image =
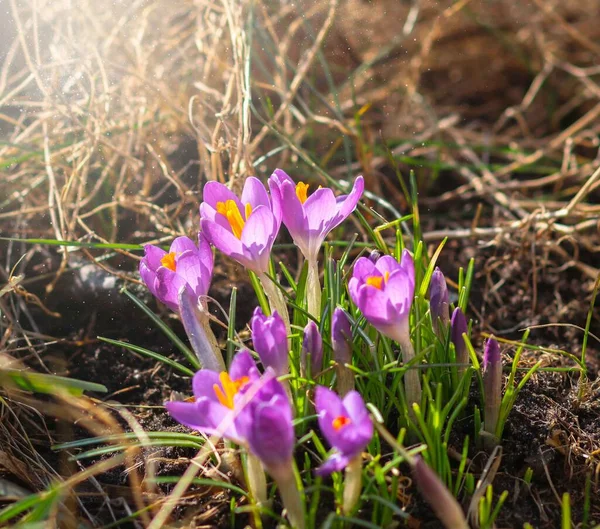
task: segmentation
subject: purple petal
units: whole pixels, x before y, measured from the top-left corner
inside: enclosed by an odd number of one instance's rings
[[[144,248],[145,255],[142,261],[145,262],[148,269],[155,271],[161,266],[161,259],[168,253],[161,248],[156,246],[150,245],[145,245]]]
[[[282,170],[277,168],[273,173],[269,179],[270,183],[272,181],[275,185],[279,185],[286,181],[292,183],[290,184],[295,185],[293,179],[286,173]]]
[[[296,195],[295,186],[292,182],[285,181],[279,188],[281,194],[282,206],[282,220],[296,244],[306,257],[309,251],[309,241],[308,222],[302,205]]]
[[[198,249],[193,241],[187,237],[181,236],[174,239],[170,247],[170,252],[173,252],[177,254],[182,254],[187,251],[190,251],[197,254]]]
[[[238,197],[228,188],[219,182],[212,181],[205,184],[203,191],[203,200],[209,204],[215,210],[218,202],[225,202],[228,200],[233,200],[236,204],[240,212],[244,212],[244,208]]]
[[[408,250],[404,249],[402,253],[401,260],[400,264],[407,274],[407,276],[411,285],[412,293],[410,297],[412,298],[414,293],[415,281],[415,271],[414,262],[413,258]]]
[[[216,386],[221,387],[219,379],[219,373],[212,370],[202,369],[195,373],[192,382],[193,392],[195,399],[206,398],[215,402],[219,402],[214,389],[215,384]]]
[[[347,218],[355,209],[364,191],[364,180],[362,176],[358,176],[355,181],[351,192],[346,196],[339,197],[337,200],[338,203],[339,213],[343,219]]]
[[[359,423],[367,417],[368,419],[368,411],[361,395],[357,391],[353,390],[348,392],[343,399],[343,405],[347,412],[353,423]]]
[[[305,326],[302,345],[301,357],[304,364],[306,365],[308,356],[310,354],[311,364],[311,374],[313,375],[319,372],[322,366],[323,346],[322,338],[317,325],[314,321],[310,320],[308,324]]]
[[[267,193],[265,187],[261,181],[255,177],[251,176],[246,179],[242,193],[241,200],[243,204],[250,204],[253,210],[262,205],[270,209],[271,209],[271,204]],[[243,210],[242,212],[245,217],[245,213]]]
[[[290,404],[286,397],[278,395],[268,402],[259,403],[253,412],[252,417],[253,418],[248,436],[248,441],[251,451],[260,458],[265,466],[276,466],[284,464],[289,464],[292,457],[295,440]]]
[[[203,398],[192,403],[178,401],[166,402],[165,406],[170,415],[177,421],[191,429],[197,430],[207,435],[217,434],[227,438],[237,443],[241,442],[232,420],[234,416],[229,409],[220,405]]]
[[[201,260],[205,265],[209,271],[210,275],[212,276],[213,267],[214,263],[214,257],[212,249],[208,240],[202,232],[198,232],[198,254]]]
[[[377,327],[381,325],[392,325],[403,315],[399,315],[390,301],[389,295],[385,290],[381,290],[369,285],[363,284],[358,290],[358,299],[356,304],[368,321],[373,325]]]
[[[278,232],[282,222],[283,209],[283,205],[281,192],[278,185],[269,180],[269,188],[271,193],[272,211],[276,222],[277,228]]]
[[[350,461],[350,457],[348,457],[338,452],[336,452],[331,456],[319,467],[315,471],[316,474],[320,476],[327,476],[334,472],[338,472],[344,470]]]
[[[343,364],[350,363],[351,358],[352,331],[350,322],[344,310],[338,307],[334,310],[331,327],[331,338],[333,353],[333,357],[336,362]]]
[[[378,259],[376,264],[376,268],[383,276],[387,271],[391,275],[394,271],[401,269],[400,263],[393,257],[388,255],[385,255]]]
[[[214,222],[206,219],[201,219],[201,228],[206,237],[219,251],[232,258],[237,260],[244,259],[243,247],[241,241],[234,236],[231,232]]]
[[[484,371],[490,368],[494,368],[497,364],[501,363],[501,355],[499,345],[493,336],[486,341],[483,358],[483,367]]]
[[[172,311],[178,311],[179,304],[178,301],[178,294],[180,289],[186,285],[184,278],[166,267],[161,267],[157,270],[155,285],[157,298],[169,307]]]
[[[317,386],[315,390],[315,409],[319,416],[324,413],[328,414],[334,417],[340,416],[345,414],[344,406],[340,397],[333,391],[323,386]]]
[[[258,375],[258,371],[256,365],[252,356],[248,350],[244,349],[235,354],[230,366],[229,371],[230,378],[233,380],[238,380],[244,377],[254,378]]]
[[[251,268],[256,272],[263,273],[267,273],[269,269],[269,261],[272,245],[277,234],[276,232],[277,228],[275,219],[270,209],[264,206],[259,206],[250,216],[243,229],[241,238],[241,242],[244,248],[244,253],[248,261],[252,264]]]
[[[451,323],[451,339],[455,347],[456,355],[456,361],[459,363],[466,363],[468,360],[468,354],[466,354],[466,345],[462,335],[468,332],[468,326],[466,318],[461,309],[457,307],[452,314]]]
[[[407,314],[410,310],[412,303],[413,290],[412,285],[408,276],[403,269],[399,269],[390,276],[384,290],[390,301],[398,313],[398,319]]]
[[[188,285],[196,297],[207,295],[210,285],[211,279],[211,271],[200,258],[197,251],[194,253],[187,251],[177,259],[176,273]]]
[[[139,272],[142,280],[153,295],[157,296],[155,285],[156,278],[156,274],[154,270],[150,269],[144,257],[140,263],[139,268]]]
[[[341,400],[337,394],[330,390],[321,386],[317,386],[315,393],[315,406],[318,416],[318,421],[320,430],[331,447],[338,448],[339,431],[334,428],[333,423],[335,419],[341,416],[346,416],[346,412],[344,408]]]
[[[379,271],[370,259],[366,257],[361,257],[355,262],[353,269],[353,277],[358,278],[362,283],[368,277]]]
[[[231,227],[227,218],[223,215],[217,212],[212,206],[205,202],[202,202],[199,209],[200,213],[200,222],[207,220],[215,223],[231,233],[232,231]]]
[[[336,200],[332,190],[329,188],[320,188],[310,195],[304,204],[304,210],[308,223],[309,229],[321,232],[326,225],[336,214]],[[327,233],[323,233],[324,238]]]
[[[252,336],[254,347],[260,358],[264,366],[273,368],[277,376],[281,376],[288,373],[289,367],[287,333],[285,325],[281,317],[275,310],[271,317],[266,317],[262,312],[259,307],[257,307],[251,320]]]

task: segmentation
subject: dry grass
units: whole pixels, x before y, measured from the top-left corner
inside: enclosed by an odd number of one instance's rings
[[[235,189],[249,174],[265,175],[278,166],[316,180],[325,173],[341,180],[363,172],[369,188],[401,210],[406,203],[392,178],[393,171],[382,143],[388,142],[401,170],[414,169],[425,195],[421,203],[434,213],[424,240],[436,242],[445,237],[532,255],[534,274],[547,265],[563,271],[572,267],[585,292],[598,275],[600,211],[597,201],[600,184],[600,14],[595,0],[576,2],[519,2],[348,0],[286,2],[137,0],[130,2],[3,0],[0,7],[8,13],[0,40],[0,232],[7,237],[127,243],[162,241],[195,230],[202,185],[211,179],[230,183]],[[63,246],[58,252],[41,246],[2,242],[2,285],[19,280],[21,287],[1,293],[0,347],[4,363],[19,358],[41,371],[51,371],[44,356],[56,338],[40,334],[35,317],[47,299],[28,293],[42,283],[48,296],[65,270],[91,259],[122,280],[136,282],[135,253],[121,249],[89,252]],[[0,473],[18,476],[22,464],[37,469],[28,484],[31,491],[41,490],[60,477],[55,464],[45,461],[28,439],[32,431],[51,439],[39,410],[50,408],[30,397],[5,395],[1,403]],[[77,412],[89,413],[89,401],[77,401]],[[98,422],[119,428],[108,413]],[[468,213],[444,216],[449,207]]]

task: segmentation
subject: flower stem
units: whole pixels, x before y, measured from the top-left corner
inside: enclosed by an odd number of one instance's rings
[[[247,461],[246,476],[249,490],[255,503],[259,506],[264,506],[268,504],[267,485],[265,472],[259,459],[251,453],[247,453]]]
[[[308,268],[306,288],[307,288],[307,307],[308,313],[312,315],[317,321],[320,321],[321,313],[320,314],[321,304],[321,294],[322,294],[319,276],[318,261],[316,260],[308,260]]]
[[[267,468],[268,472],[273,478],[277,484],[284,507],[285,507],[290,524],[295,529],[305,529],[305,512],[302,498],[303,492],[302,481],[292,460],[289,463],[281,465],[276,468]]]
[[[219,372],[226,370],[221,351],[218,347],[215,336],[210,328],[208,314],[204,307],[198,305],[197,300],[188,294],[183,287],[178,294],[181,320],[187,335],[194,351],[198,357],[200,364],[204,368]]]
[[[338,394],[343,397],[344,396],[355,388],[354,372],[345,365],[337,363],[336,368],[336,372],[337,376],[336,389]]]
[[[198,315],[199,320],[206,334],[206,337],[212,348],[215,352],[217,359],[222,361],[222,354],[219,347],[217,339],[210,325],[210,318],[208,313],[208,309],[205,302],[201,302],[200,309]],[[223,369],[221,370],[225,370],[225,363],[222,364]]]
[[[288,338],[288,347],[291,347],[291,340],[289,337],[291,334],[291,330],[288,307],[282,292],[266,274],[259,274],[259,279],[270,305],[271,311],[276,310],[283,320],[285,325]]]
[[[350,461],[345,471],[345,476],[343,498],[343,513],[346,515],[350,515],[358,500],[362,489],[362,456],[360,453]]]
[[[412,404],[415,403],[420,404],[421,400],[421,385],[419,375],[419,371],[416,369],[408,369],[404,377],[405,390],[409,413],[412,417]],[[409,363],[415,356],[414,350],[408,329],[407,332],[403,332],[396,338],[401,348],[402,354],[402,359],[404,364]]]

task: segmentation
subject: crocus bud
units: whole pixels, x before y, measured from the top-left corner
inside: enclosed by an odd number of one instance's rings
[[[435,331],[438,336],[442,338],[442,332],[447,328],[449,321],[449,298],[448,291],[444,275],[438,267],[436,267],[431,278],[430,291],[430,304],[431,316]]]
[[[464,364],[468,364],[469,358],[465,343],[462,335],[468,332],[468,327],[466,318],[460,307],[457,307],[452,314],[451,323],[451,340],[455,347],[456,363],[459,364],[458,371],[459,375],[463,373],[465,369]]]
[[[497,445],[496,431],[502,398],[502,362],[500,350],[498,343],[492,336],[486,342],[483,359],[483,384],[485,405],[484,410],[484,429],[487,434],[484,439],[489,448]]]
[[[413,463],[412,474],[422,496],[429,504],[446,529],[470,529],[461,507],[455,498],[432,469],[426,464],[420,456],[416,456]]]
[[[354,389],[354,374],[345,364],[351,364],[352,336],[352,331],[350,322],[344,310],[340,308],[336,308],[333,313],[331,328],[331,340],[333,351],[333,357],[336,363],[337,381],[337,392],[342,396]]]
[[[380,251],[376,250],[372,250],[374,251],[371,251],[368,258],[375,264],[379,259],[382,255]]]
[[[276,310],[271,316],[265,316],[260,307],[257,307],[250,322],[254,347],[265,367],[271,367],[277,376],[287,375],[289,370],[288,345],[286,327],[284,322]]]
[[[320,371],[322,367],[323,347],[322,338],[318,328],[315,322],[311,320],[305,327],[304,332],[301,355],[301,367],[305,372],[309,362],[310,362],[310,374],[313,376]]]

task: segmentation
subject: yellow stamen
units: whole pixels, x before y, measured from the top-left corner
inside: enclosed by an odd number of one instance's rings
[[[250,203],[247,203],[245,206],[245,214],[246,222],[252,213],[252,207]]]
[[[226,203],[221,201],[222,202],[218,202],[216,206],[216,211],[220,214],[226,216],[227,210]]]
[[[239,239],[241,239],[242,232],[245,225],[245,221],[240,212],[239,208],[234,200],[228,200],[225,202],[218,202],[216,206],[217,212],[225,216],[230,224],[233,234]],[[249,216],[248,212],[251,212],[251,207],[248,203],[245,208],[246,220]]]
[[[223,389],[217,384],[213,384],[213,389],[220,403],[228,408],[233,409],[234,407],[234,396],[249,382],[249,378],[245,376],[235,380],[231,379],[228,373],[222,371],[219,375],[219,380]]]
[[[176,253],[174,252],[170,252],[163,256],[160,261],[161,265],[170,270],[174,272],[176,271]]]
[[[309,185],[306,184],[302,182],[298,182],[295,189],[296,193],[296,195],[303,205],[306,201],[308,197],[308,193]]]
[[[383,285],[388,281],[390,275],[389,271],[385,271],[383,278],[382,276],[371,276],[366,279],[366,284],[367,284],[381,290]]]
[[[338,431],[349,424],[351,424],[351,419],[345,416],[340,416],[336,418],[332,421],[332,425],[335,430]]]
[[[383,282],[383,277],[379,276],[371,276],[366,279],[366,284],[374,287],[380,290],[381,290]]]

